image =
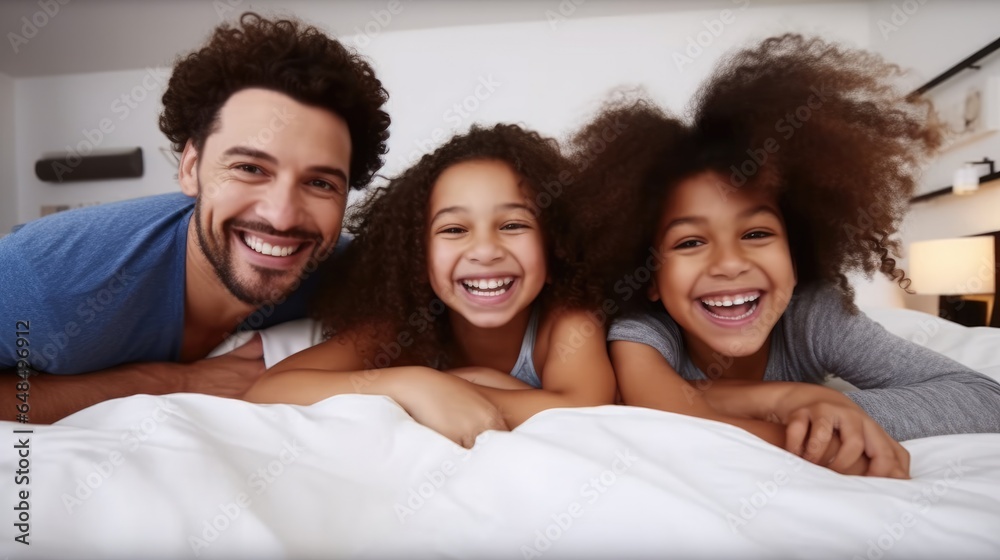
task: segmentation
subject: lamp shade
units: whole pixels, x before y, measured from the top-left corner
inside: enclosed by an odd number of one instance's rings
[[[991,235],[961,238],[943,239],[915,242],[910,245],[909,264],[909,273],[912,280],[911,288],[918,294],[952,295],[969,294],[993,294],[995,290],[995,254],[994,239]]]

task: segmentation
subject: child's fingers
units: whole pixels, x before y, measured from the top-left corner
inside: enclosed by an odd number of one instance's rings
[[[850,467],[855,464],[865,451],[865,441],[863,423],[858,417],[840,418],[837,428],[840,442],[840,447],[829,461],[828,467],[832,470],[843,473]]]
[[[826,417],[822,417],[817,421],[812,422],[808,440],[803,458],[813,463],[818,463],[826,453],[832,439],[835,426],[833,421]]]
[[[897,441],[896,444],[898,447],[897,455],[900,459],[901,464],[905,475],[905,478],[909,479],[910,465],[910,455],[908,451],[900,444]]]
[[[802,456],[802,450],[805,439],[808,434],[810,422],[808,415],[801,412],[803,411],[797,411],[790,414],[786,429],[786,450],[798,456]]]
[[[871,476],[897,478],[908,478],[908,464],[905,468],[897,449],[898,443],[893,440],[873,421],[865,422],[865,438],[866,444],[865,453],[871,460],[866,475]]]

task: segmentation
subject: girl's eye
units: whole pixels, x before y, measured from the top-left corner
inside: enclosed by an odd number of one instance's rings
[[[439,233],[456,235],[457,234],[461,234],[465,232],[464,228],[456,227],[449,227],[439,231]]]
[[[695,240],[687,240],[680,243],[674,246],[674,249],[685,249],[694,248],[700,246],[704,244],[701,240]]]
[[[763,239],[774,236],[771,232],[762,231],[753,231],[743,235],[744,239]]]
[[[500,230],[508,230],[508,231],[521,229],[525,229],[529,227],[527,224],[519,223],[508,223],[501,226]]]

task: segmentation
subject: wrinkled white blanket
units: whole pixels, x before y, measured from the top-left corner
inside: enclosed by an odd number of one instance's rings
[[[905,442],[912,455],[912,481],[841,476],[807,463],[730,425],[651,410],[613,406],[543,411],[512,432],[486,432],[469,451],[416,423],[389,398],[349,395],[334,397],[312,406],[258,405],[200,395],[183,394],[160,397],[137,396],[101,403],[48,427],[0,423],[8,441],[0,458],[5,503],[0,554],[16,558],[590,558],[1000,558],[1000,434],[945,436]],[[925,333],[926,344],[993,376],[1000,375],[1000,333],[995,329],[966,329],[926,315],[894,310],[871,314],[906,339]],[[30,437],[29,547],[15,542],[19,486],[11,486],[17,458],[11,447]],[[316,334],[313,324],[302,323],[264,341],[272,360]],[[33,429],[32,434],[12,434],[14,429]]]

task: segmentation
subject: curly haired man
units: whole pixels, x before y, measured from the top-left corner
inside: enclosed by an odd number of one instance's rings
[[[53,215],[26,224],[0,241],[0,261],[20,264],[0,270],[5,295],[4,324],[18,322],[24,335],[0,339],[0,368],[8,373],[45,372],[30,376],[29,422],[49,423],[100,401],[127,395],[190,392],[239,397],[264,370],[259,339],[221,357],[205,359],[214,347],[239,328],[261,328],[305,315],[305,302],[316,279],[315,271],[338,244],[349,188],[363,189],[383,162],[390,120],[383,107],[389,97],[367,62],[316,28],[290,19],[271,20],[246,12],[236,25],[221,24],[202,48],[176,61],[164,98],[159,126],[180,156],[178,177],[182,192],[141,198]],[[14,391],[0,391],[0,419],[14,419],[17,410]]]

